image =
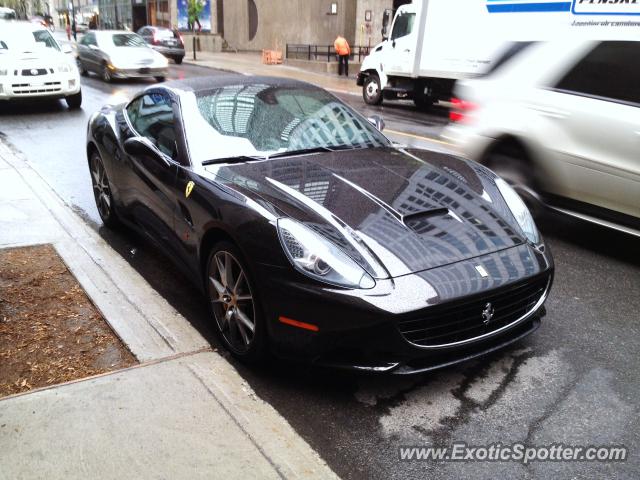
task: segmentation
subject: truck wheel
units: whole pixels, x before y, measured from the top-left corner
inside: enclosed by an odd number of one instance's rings
[[[363,86],[363,98],[366,104],[371,105],[380,105],[383,99],[381,86],[380,84],[380,80],[377,74],[370,74],[365,80]]]
[[[431,96],[424,93],[425,87],[424,85],[417,85],[414,90],[413,97],[413,101],[416,107],[421,111],[425,111],[432,107],[434,101]]]

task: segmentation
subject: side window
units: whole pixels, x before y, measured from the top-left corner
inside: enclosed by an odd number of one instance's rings
[[[392,40],[409,35],[412,31],[415,18],[415,13],[400,13],[394,23],[392,32],[391,39]]]
[[[640,42],[634,41],[606,41],[601,43],[591,51],[556,85],[556,89],[568,92],[591,96],[602,97],[617,101],[640,104],[640,66],[638,62],[640,55]]]
[[[80,41],[81,44],[87,46],[92,45],[96,45],[96,43],[95,34],[91,33],[86,33]]]
[[[176,138],[174,124],[174,114],[170,99],[167,95],[160,93],[149,93],[131,102],[127,108],[127,114],[134,129],[138,134],[147,138],[153,142],[158,148],[161,151],[173,159],[177,158]]]

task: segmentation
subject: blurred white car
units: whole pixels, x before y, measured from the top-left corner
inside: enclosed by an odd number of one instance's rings
[[[566,39],[548,42],[515,44],[485,77],[461,81],[455,88],[450,124],[443,133],[443,137],[454,144],[459,153],[483,163],[514,184],[527,203],[534,208],[543,205],[580,218],[640,236],[640,37],[630,40],[604,40]]]
[[[82,74],[86,74],[90,71],[97,73],[105,82],[109,82],[116,78],[130,78],[153,77],[158,81],[164,81],[168,73],[168,60],[161,54],[150,48],[140,36],[135,33],[124,31],[97,31],[91,30],[85,34],[78,43],[78,65]]]
[[[48,30],[40,25],[27,22],[2,22],[0,28],[0,101],[34,97],[39,98],[64,98],[71,109],[80,108],[82,99],[79,73],[72,55],[63,50]]]
[[[0,5],[0,20],[16,20],[17,16],[15,10],[11,9],[12,8],[2,7]]]

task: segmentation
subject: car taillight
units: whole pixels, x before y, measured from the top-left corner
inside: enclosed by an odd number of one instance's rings
[[[455,97],[451,99],[452,107],[450,111],[449,116],[450,121],[455,122],[463,122],[469,119],[469,113],[477,108],[477,105],[471,102],[460,99]]]
[[[180,34],[178,34],[180,44],[183,46],[184,46],[184,40],[182,35]]]
[[[152,44],[157,45],[159,43],[155,35],[155,34],[154,32],[152,39]]]

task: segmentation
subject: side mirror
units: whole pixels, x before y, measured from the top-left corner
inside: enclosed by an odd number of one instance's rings
[[[91,44],[88,45],[89,49],[94,50],[98,50],[98,49],[97,45]]]
[[[389,37],[389,33],[388,31],[393,12],[391,9],[386,9],[383,14],[382,25],[381,33],[383,38],[383,40],[387,40]]]
[[[150,140],[145,137],[139,137],[137,136],[126,139],[123,145],[126,153],[133,156],[147,156],[158,160],[162,163],[167,166],[171,165],[169,158],[156,147]]]
[[[62,52],[66,54],[70,54],[73,53],[73,49],[70,44],[65,44],[61,46]]]
[[[383,131],[385,127],[385,123],[382,117],[378,115],[374,115],[366,119],[377,129],[381,132]]]

